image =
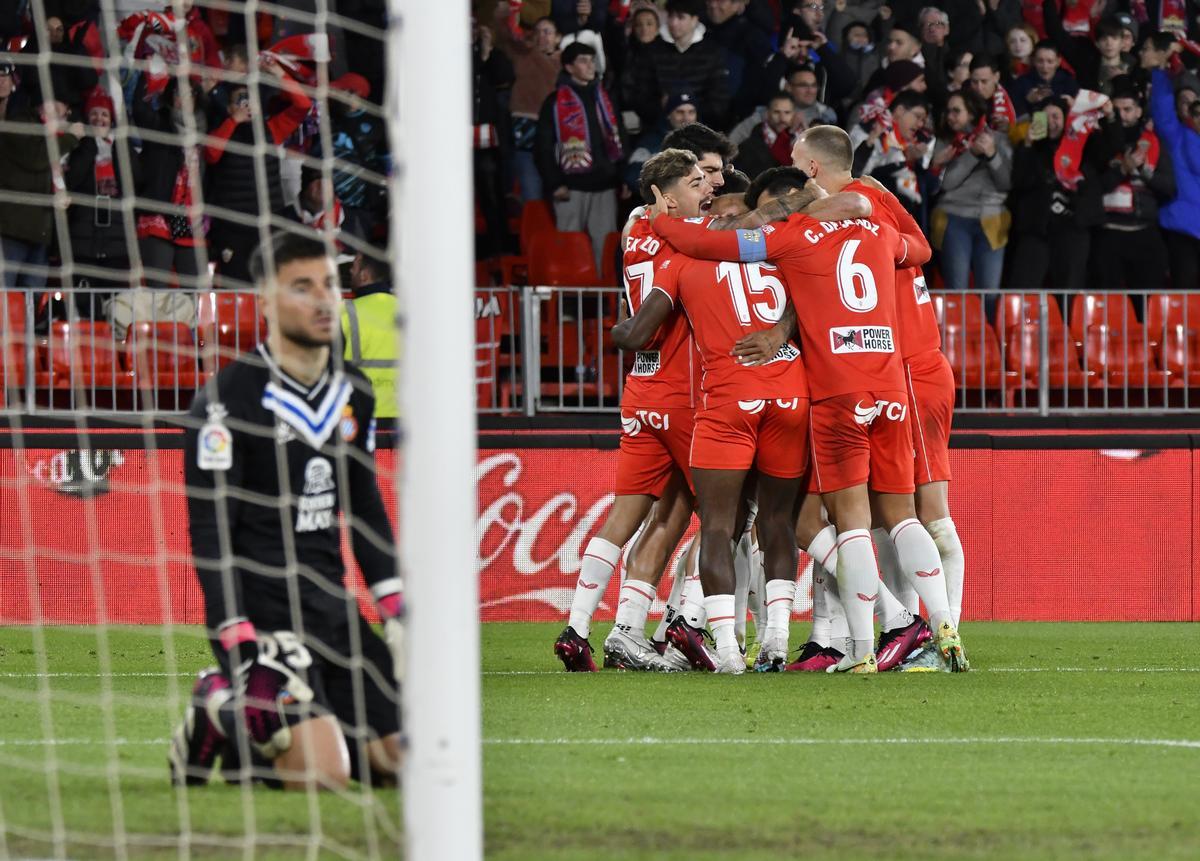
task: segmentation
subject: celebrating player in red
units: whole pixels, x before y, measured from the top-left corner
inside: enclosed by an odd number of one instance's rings
[[[906,420],[909,407],[904,368],[898,348],[895,285],[895,265],[917,265],[929,259],[929,246],[919,234],[900,235],[891,225],[875,220],[819,221],[799,213],[783,224],[725,233],[661,216],[653,223],[657,232],[685,253],[716,259],[738,259],[744,262],[776,261],[792,290],[812,390],[811,439],[815,483],[838,531],[837,575],[852,639],[849,653],[831,671],[876,672],[872,618],[879,582],[870,531],[872,515],[869,488],[877,494],[878,511],[896,546],[901,566],[929,610],[938,649],[953,670],[966,670],[967,660],[950,612],[938,549],[915,516],[911,431]],[[848,176],[853,155],[847,135],[838,128],[810,129],[809,143],[830,151],[829,161]]]

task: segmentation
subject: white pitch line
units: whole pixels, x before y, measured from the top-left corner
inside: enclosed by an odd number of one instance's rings
[[[92,673],[76,672],[54,672],[48,673],[26,672],[1,672],[0,678],[167,678],[196,676],[195,672],[186,673],[142,672]]]
[[[789,737],[763,738],[676,738],[647,736],[622,738],[484,738],[484,744],[499,746],[669,746],[673,745],[688,746],[862,746],[885,745],[1003,745],[1022,744],[1045,745],[1137,746],[1194,749],[1200,750],[1200,739],[1163,739],[1068,737],[947,737],[831,738]],[[123,746],[163,746],[169,743],[169,738],[137,739],[118,738],[109,742],[101,739],[66,738],[62,739],[0,739],[0,747],[86,746],[90,747]]]

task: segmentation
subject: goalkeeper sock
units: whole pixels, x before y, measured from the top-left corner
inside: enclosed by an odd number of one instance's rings
[[[627,579],[622,585],[619,595],[619,600],[615,623],[617,629],[639,639],[644,637],[647,617],[655,593],[653,587],[646,583]]]
[[[591,621],[615,570],[621,553],[621,548],[599,537],[592,537],[584,552],[579,576],[573,597],[568,624],[585,640],[589,635]]]
[[[960,622],[964,584],[965,560],[963,549],[954,522],[950,517],[930,522],[927,528],[935,543],[942,561],[949,604],[953,622],[956,628]]]
[[[936,545],[922,524],[913,517],[897,525],[891,532],[891,539],[895,546],[901,569],[928,609],[930,626],[936,631],[944,621],[953,624],[948,601],[945,578],[942,572],[942,563]]]
[[[918,595],[902,572],[896,549],[888,531],[883,528],[874,528],[871,535],[877,550],[877,557],[883,583],[887,588],[891,596],[912,615],[916,615],[919,611]],[[894,616],[894,610],[889,601],[888,614]]]

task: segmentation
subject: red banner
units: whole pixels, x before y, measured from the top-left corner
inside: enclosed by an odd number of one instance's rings
[[[967,620],[1200,620],[1200,580],[1194,567],[1194,547],[1200,540],[1200,515],[1192,490],[1200,485],[1200,460],[1187,449],[1120,451],[954,449],[951,504],[968,560],[963,614]],[[202,602],[190,566],[180,450],[0,450],[0,623],[195,623],[202,619]],[[610,503],[616,453],[608,449],[493,449],[480,451],[478,543],[482,619],[545,621],[565,618],[587,540],[602,523]],[[380,452],[381,484],[389,511],[395,512],[390,452]],[[615,577],[601,606],[601,618],[611,618],[618,588]],[[808,586],[807,560],[801,559],[802,586]],[[669,575],[660,587],[660,596],[669,590]]]

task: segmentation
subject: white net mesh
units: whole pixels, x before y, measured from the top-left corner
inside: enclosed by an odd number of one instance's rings
[[[281,233],[317,239],[336,257],[344,290],[388,282],[390,143],[384,105],[386,24],[384,5],[369,0],[272,3],[26,0],[0,16],[0,380],[4,425],[0,434],[0,857],[395,857],[401,837],[398,794],[386,784],[388,713],[398,713],[389,650],[357,617],[389,616],[395,504],[387,417],[395,415],[394,349],[371,355],[364,330],[354,356],[381,364],[374,379],[355,378],[343,368],[340,338],[326,376],[299,381],[255,346],[266,337],[263,300],[251,284],[251,258],[262,251],[270,271]],[[307,683],[317,706],[282,722],[331,722],[355,780],[331,792],[271,792],[261,786],[280,775],[252,754],[240,697],[222,713],[209,688],[192,697],[198,671],[213,664],[218,625],[197,582],[189,532],[189,495],[195,535],[196,500],[214,510],[214,575],[224,592],[244,591],[228,614],[258,619],[258,663],[279,663],[289,697]],[[210,483],[184,481],[216,422],[260,478],[216,466]],[[192,725],[184,724],[193,779],[213,768],[207,787],[172,786],[166,761],[174,730],[190,709]],[[276,400],[310,411],[306,422],[239,412],[242,399],[259,411],[266,380],[283,392]],[[280,547],[274,560],[245,536],[247,510],[258,511]],[[198,752],[197,720],[223,728],[231,713],[234,725],[211,758]],[[217,372],[247,354],[256,381],[219,391]],[[247,683],[246,642],[230,647],[222,670],[235,689]],[[298,731],[291,752],[328,767],[321,744]],[[379,399],[380,434],[363,408],[374,382]],[[333,553],[314,553],[313,534],[332,534]],[[346,582],[328,571],[347,559]],[[275,600],[277,625],[260,615]],[[220,407],[183,417],[197,403]],[[257,578],[258,591],[233,583]]]

